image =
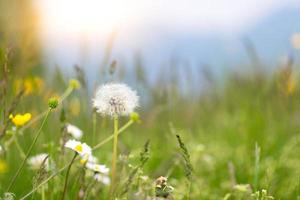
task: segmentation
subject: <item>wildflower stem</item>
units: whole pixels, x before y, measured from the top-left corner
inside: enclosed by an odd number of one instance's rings
[[[20,129],[21,134],[25,129],[26,129],[36,122],[44,117],[48,112],[48,110],[45,110],[45,111],[41,113],[31,120],[25,125],[21,128]],[[73,90],[71,87],[68,87],[65,91],[61,96],[59,101],[59,105],[70,95]]]
[[[17,132],[18,134],[17,130],[13,135],[14,141],[17,147],[17,148],[19,151],[21,155],[22,159],[26,159],[24,158],[26,157],[24,152],[22,148],[19,143],[17,136]]]
[[[97,149],[105,144],[114,138],[114,135],[112,135],[108,137],[104,140],[99,143],[93,147],[93,150]],[[131,126],[134,122],[135,121],[131,120],[129,121],[123,126],[118,130],[118,135],[122,132],[126,130],[129,126]]]
[[[21,198],[20,199],[20,200],[24,200],[25,199],[32,194],[38,189],[55,177],[66,169],[67,169],[68,165],[65,165],[65,166],[61,168],[46,179],[38,185],[28,193]],[[93,151],[94,150],[99,148],[113,139],[113,135],[111,135],[104,140],[93,147]],[[127,123],[118,130],[118,135],[123,132],[135,122],[133,120],[129,120]]]
[[[45,200],[45,186],[43,186],[42,189],[42,200]]]
[[[116,178],[116,170],[117,154],[118,138],[118,116],[116,115],[114,115],[114,128],[113,139],[114,137],[113,143],[113,147],[112,164],[112,172],[111,174],[112,178],[112,182],[110,190],[112,196],[113,189],[114,190]]]
[[[68,183],[68,179],[71,167],[74,161],[78,154],[78,153],[75,152],[75,154],[73,158],[68,166],[68,168],[66,174],[65,180],[64,187],[62,195],[61,200],[64,200],[67,188]]]
[[[9,184],[9,185],[6,191],[9,192],[11,188],[15,182],[17,178],[21,172],[28,158],[29,157],[32,150],[38,138],[39,137],[43,127],[45,124],[48,118],[51,111],[51,109],[48,109],[48,111],[40,127],[37,132],[35,137],[32,143],[27,152],[27,153],[20,166],[16,173]]]
[[[92,122],[93,124],[92,137],[93,140],[91,141],[95,141],[96,132],[97,120],[96,112],[94,110],[93,114],[92,119],[93,117]]]

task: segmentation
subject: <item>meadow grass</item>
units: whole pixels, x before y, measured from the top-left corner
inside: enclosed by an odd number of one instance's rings
[[[114,63],[114,70],[108,67],[106,75],[99,75],[99,80],[111,80],[119,82],[129,82],[131,87],[136,90],[141,98],[140,107],[136,110],[139,114],[118,117],[117,122],[110,117],[105,117],[96,113],[92,105],[94,90],[88,87],[87,80],[83,70],[77,66],[77,80],[70,81],[58,70],[49,77],[46,69],[39,67],[33,68],[24,73],[20,73],[15,65],[17,57],[8,57],[4,48],[1,52],[1,100],[1,126],[0,131],[2,151],[0,157],[0,193],[3,199],[8,199],[10,192],[15,199],[78,199],[196,199],[300,199],[300,134],[300,92],[298,78],[299,74],[289,66],[282,66],[280,70],[268,72],[258,70],[242,73],[231,72],[225,75],[221,81],[212,77],[200,80],[174,70],[157,78],[157,83],[150,83],[146,78],[143,67],[139,64],[135,65],[136,72],[129,81],[118,72],[118,64]],[[91,146],[93,154],[103,164],[110,168],[114,159],[116,163],[113,186],[105,181],[95,181],[91,172],[87,170],[77,156],[67,170],[74,154],[72,150],[64,147],[65,142],[73,137],[66,132],[66,124],[72,124],[83,130],[83,136],[79,140]],[[43,159],[42,166],[35,170],[26,163],[15,181],[11,181],[25,159],[21,150],[32,156],[42,153],[47,153],[49,157]],[[32,117],[26,124],[15,129],[9,114],[31,113]],[[58,98],[58,108],[53,109],[48,117],[48,100],[52,97]],[[181,88],[183,78],[188,87]],[[206,84],[207,88],[199,88],[201,83]],[[62,194],[66,183],[65,195]],[[36,132],[40,136],[35,140]],[[16,136],[18,143],[13,142]],[[51,167],[47,168],[47,161]],[[113,143],[115,152],[113,155]]]

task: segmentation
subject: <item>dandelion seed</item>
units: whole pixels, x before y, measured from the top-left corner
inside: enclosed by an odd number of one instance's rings
[[[95,107],[98,113],[102,115],[107,116],[105,115],[112,116],[116,115],[119,116],[126,116],[133,112],[138,105],[139,99],[135,91],[130,88],[126,85],[124,84],[110,83],[99,87],[93,100],[93,107]]]
[[[42,166],[43,165],[44,165],[46,170],[49,171],[50,169],[50,164],[48,156],[48,154],[44,153],[40,153],[42,154],[39,154],[35,156],[30,157],[27,162],[27,163],[33,171],[34,170],[39,170]]]
[[[14,116],[11,114],[9,117],[14,124],[14,125],[20,127],[18,126],[22,126],[26,124],[31,118],[31,114],[29,113],[24,113],[26,114],[21,115],[23,114],[18,114]]]
[[[68,133],[73,137],[76,139],[80,139],[81,138],[83,134],[82,130],[75,126],[71,124],[67,124],[66,127],[67,133]]]
[[[68,140],[65,145],[65,147],[69,148],[76,152],[81,156],[83,157],[90,156],[91,154],[91,147],[89,147],[86,143],[82,143],[78,141],[74,140]]]

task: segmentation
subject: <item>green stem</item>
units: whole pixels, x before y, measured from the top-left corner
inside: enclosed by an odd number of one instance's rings
[[[21,155],[22,159],[25,159],[26,156],[22,148],[19,143],[17,136],[17,131],[16,131],[13,136],[15,144],[16,144],[17,148]]]
[[[43,185],[42,190],[42,200],[45,200],[45,187]]]
[[[75,158],[77,157],[78,153],[75,152],[75,154],[68,167],[66,174],[65,180],[64,187],[62,195],[61,200],[64,200],[67,188],[68,183],[68,179],[71,167],[74,162]]]
[[[20,200],[24,200],[29,196],[32,194],[38,189],[55,177],[66,169],[67,169],[68,165],[65,165],[65,166],[61,168],[46,179],[21,198],[20,199]],[[113,135],[111,135],[104,140],[93,147],[93,151],[94,150],[99,148],[113,139]],[[126,123],[126,124],[119,129],[118,134],[118,135],[125,131],[126,129],[134,123],[134,121],[130,120]]]
[[[97,119],[96,112],[94,111],[93,110],[93,114],[92,119],[93,117],[92,121],[93,125],[92,136],[93,145],[95,140],[96,134]]]
[[[21,128],[20,127],[20,132],[22,132],[26,129],[28,128],[37,121],[41,119],[42,119],[42,117],[46,115],[48,111],[49,110],[46,110],[44,111],[31,120],[25,125]],[[71,87],[68,87],[65,91],[61,96],[59,101],[59,105],[70,95],[73,90]]]
[[[113,139],[114,137],[113,143],[113,147],[112,164],[112,170],[111,174],[112,178],[111,190],[109,191],[111,191],[111,195],[114,190],[116,179],[116,171],[117,155],[118,139],[118,117],[116,114],[114,117],[114,130]]]
[[[106,143],[113,139],[114,137],[113,133],[112,135],[108,137],[104,140],[99,143],[93,147],[93,150],[97,149],[102,146]],[[134,123],[135,122],[131,120],[129,121],[123,126],[118,130],[118,135],[122,132],[126,130],[126,129]]]
[[[37,140],[40,135],[42,131],[42,129],[46,122],[48,118],[51,111],[51,109],[49,109],[42,123],[40,128],[39,128],[35,137],[31,145],[28,150],[26,155],[25,158],[18,169],[16,173],[9,184],[9,185],[6,191],[9,192],[11,188],[15,182],[17,178],[21,172],[34,146],[37,141]]]

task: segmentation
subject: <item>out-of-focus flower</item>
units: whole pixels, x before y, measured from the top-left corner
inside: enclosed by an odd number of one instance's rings
[[[108,168],[104,165],[97,164],[91,163],[87,163],[86,166],[87,168],[95,172],[96,173],[108,174],[109,170],[109,168]]]
[[[99,182],[103,183],[105,185],[109,185],[110,183],[110,178],[106,175],[101,174],[99,173],[95,173],[94,175],[94,179]]]
[[[295,85],[295,81],[291,78],[290,77],[287,81],[286,86],[286,93],[289,95],[293,93],[295,89],[296,83]]]
[[[139,114],[136,112],[132,112],[130,115],[130,119],[135,122],[140,123],[141,122]]]
[[[1,160],[0,158],[0,174],[6,173],[8,170],[8,166],[5,160]]]
[[[23,79],[18,79],[14,81],[14,90],[17,91],[21,91],[19,90],[24,89],[25,93],[25,95],[29,95],[34,93],[38,93],[42,91],[44,87],[44,80],[37,76],[33,76],[35,77],[30,77]]]
[[[69,109],[70,113],[74,116],[78,116],[80,113],[80,109],[81,109],[80,105],[80,101],[79,99],[75,97],[76,98],[72,98],[70,101],[70,104]]]
[[[79,81],[75,79],[71,79],[70,81],[69,79],[69,87],[71,87],[73,89],[80,89],[81,86]]]
[[[80,163],[84,165],[88,163],[94,164],[98,162],[98,160],[95,156],[91,155],[85,155],[85,157],[84,155],[80,161]]]
[[[22,126],[26,124],[31,118],[31,114],[29,113],[24,113],[26,114],[21,115],[23,114],[18,114],[14,116],[11,114],[9,117],[16,127],[17,126]]]
[[[104,116],[116,116],[114,115],[122,116],[126,116],[133,112],[136,107],[137,107],[139,102],[139,98],[137,95],[136,91],[133,90],[126,85],[124,84],[111,83],[100,86],[97,90],[95,96],[93,100],[93,106],[96,110],[99,113]]]
[[[74,140],[68,140],[65,145],[65,147],[69,148],[76,152],[81,156],[83,157],[90,156],[91,154],[91,147],[89,147],[86,143],[82,143],[78,141]]]
[[[67,133],[68,133],[73,137],[76,139],[80,139],[81,138],[83,134],[82,130],[75,126],[71,124],[67,124],[66,127],[66,129]]]
[[[27,162],[28,166],[29,165],[32,170],[39,170],[42,166],[43,168],[42,164],[43,166],[44,164],[44,169],[48,170],[46,171],[50,170],[50,165],[49,158],[48,154],[44,153],[41,153],[41,154],[36,155],[29,158]]]
[[[296,49],[300,49],[300,33],[294,33],[291,38],[291,42],[292,46]]]

